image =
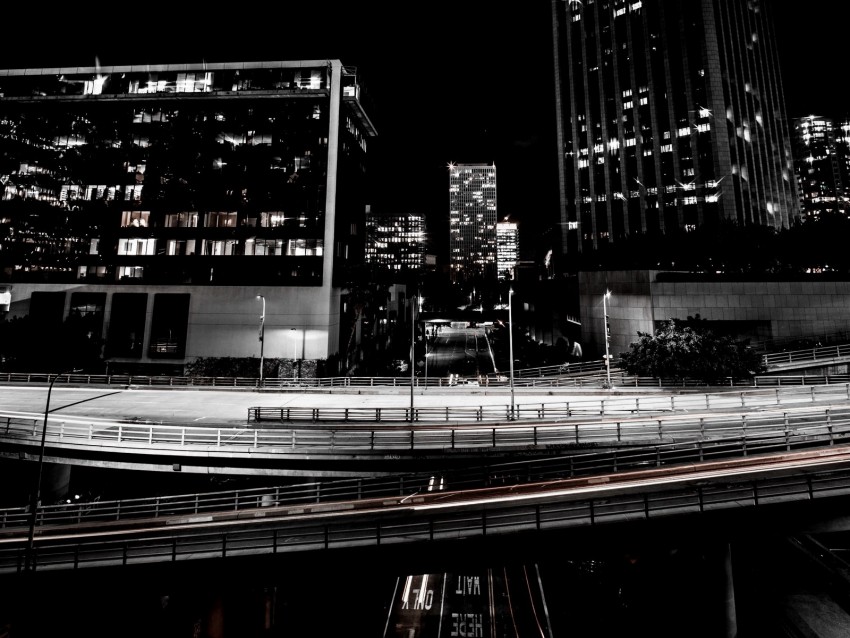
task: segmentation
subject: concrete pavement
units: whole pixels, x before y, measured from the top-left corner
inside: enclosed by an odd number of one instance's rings
[[[51,394],[50,411],[52,418],[64,415],[91,419],[151,421],[167,424],[199,424],[222,425],[245,424],[249,407],[293,407],[350,408],[409,407],[411,402],[410,388],[381,388],[330,390],[281,391],[245,389],[151,388],[88,386],[73,387],[55,386]],[[416,388],[413,397],[414,408],[456,406],[472,407],[485,406],[509,406],[511,402],[510,390],[506,388],[430,388],[426,390]],[[653,388],[627,392],[568,388],[522,389],[514,391],[514,406],[597,399],[601,396],[636,395],[657,396],[659,391]],[[48,388],[42,386],[10,386],[0,386],[0,412],[17,416],[43,417]]]

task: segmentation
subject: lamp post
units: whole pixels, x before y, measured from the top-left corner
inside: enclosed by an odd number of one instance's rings
[[[510,393],[511,399],[510,420],[514,420],[514,407],[515,403],[514,392],[514,366],[513,343],[512,305],[512,299],[513,291],[510,287],[508,295],[509,299],[508,306],[509,342],[509,357],[510,361],[509,368]]]
[[[425,389],[427,389],[427,374],[428,352],[428,346],[427,323],[423,322],[423,330],[424,352],[425,364],[424,362],[425,370],[424,372],[425,376]],[[418,298],[418,309],[420,317],[421,317],[423,302],[424,301],[421,295]]]
[[[606,372],[607,386],[610,390],[611,385],[610,370],[609,339],[609,329],[607,309],[607,300],[611,297],[611,293],[607,288],[603,298],[603,309],[605,332],[605,352]]]
[[[415,322],[416,304],[411,303],[411,334],[410,357],[410,418],[411,424],[414,420],[414,393],[415,357],[414,353],[415,347]],[[419,297],[419,303],[421,303],[421,297]]]
[[[427,390],[428,380],[428,359],[429,355],[428,348],[428,344],[427,323],[424,330],[425,354],[425,384],[423,392]]]
[[[296,328],[290,328],[290,332],[293,338],[293,355],[292,374],[293,378],[297,378],[296,371],[296,366],[298,358],[297,355],[297,343],[298,333]]]
[[[78,368],[53,375],[49,383],[44,413],[36,482],[32,493],[30,505],[30,515],[27,548],[25,562],[25,571],[34,570],[35,564],[33,559],[34,543],[34,536],[37,519],[38,508],[41,496],[41,486],[43,462],[46,442],[46,437],[47,425],[51,395],[54,384],[60,375],[77,372]]]
[[[259,381],[262,386],[263,379],[264,357],[264,332],[265,310],[265,299],[263,295],[257,295],[257,298],[262,301],[262,310],[260,319],[259,330],[260,354],[260,358]]]

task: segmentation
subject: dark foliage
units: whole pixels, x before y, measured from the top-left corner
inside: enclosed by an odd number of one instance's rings
[[[729,377],[748,378],[765,371],[760,355],[750,348],[746,341],[737,341],[729,335],[719,335],[699,325],[699,320],[690,320],[687,326],[677,319],[671,319],[662,324],[653,334],[638,332],[639,340],[631,344],[631,350],[620,354],[621,365],[629,374],[670,379],[699,379],[709,384]]]

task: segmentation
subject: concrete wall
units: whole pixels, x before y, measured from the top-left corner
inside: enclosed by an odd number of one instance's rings
[[[609,289],[608,309],[611,327],[611,353],[615,356],[629,349],[638,332],[652,332],[656,321],[699,315],[702,319],[748,325],[738,336],[754,339],[776,339],[786,337],[825,335],[850,330],[850,281],[825,281],[814,277],[808,281],[784,281],[773,279],[760,281],[702,280],[696,275],[689,281],[686,273],[676,273],[680,281],[658,281],[659,271],[603,271],[580,273],[579,289],[585,358],[595,358],[604,354],[604,336],[602,295]]]
[[[620,353],[626,351],[632,341],[636,340],[638,331],[652,331],[653,317],[650,277],[649,271],[607,271],[605,272],[588,272],[579,274],[579,297],[583,353],[585,359],[601,358],[605,350],[604,340],[603,297],[606,291],[611,291],[611,296],[606,301],[610,326],[610,354],[617,359]]]
[[[340,320],[340,289],[327,287],[214,286],[204,287],[171,285],[163,286],[59,284],[17,284],[11,284],[11,303],[7,319],[28,314],[33,291],[66,292],[65,316],[68,315],[71,292],[101,292],[107,294],[103,338],[108,334],[112,296],[116,293],[148,293],[145,327],[144,353],[141,359],[113,359],[119,361],[151,362],[146,349],[149,344],[154,295],[158,293],[188,293],[190,297],[186,355],[184,359],[165,360],[159,357],[154,361],[187,362],[199,357],[260,357],[259,329],[262,303],[256,296],[264,295],[266,304],[264,354],[266,358],[324,359],[338,351]]]

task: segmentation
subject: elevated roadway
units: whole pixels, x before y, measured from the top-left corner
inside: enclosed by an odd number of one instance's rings
[[[302,397],[302,407],[288,394],[289,408],[271,407],[279,398],[262,395],[269,406],[258,421],[257,395],[246,393],[143,391],[96,393],[95,389],[65,390],[51,411],[45,432],[45,459],[49,462],[149,470],[223,474],[340,477],[448,470],[472,463],[489,463],[514,458],[546,458],[591,448],[622,448],[679,441],[720,441],[733,436],[753,441],[766,438],[790,440],[804,432],[811,437],[826,437],[834,443],[842,441],[848,431],[848,386],[830,385],[711,393],[573,396],[568,400],[518,404],[513,417],[490,396],[492,412],[485,412],[485,406],[443,406],[450,398],[431,396],[434,418],[404,421],[404,409],[389,406],[349,408],[350,400],[335,407],[315,408],[315,396]],[[10,410],[0,413],[0,456],[18,459],[38,459],[44,415],[28,410]],[[31,398],[33,388],[14,389],[5,404],[14,404]],[[187,403],[198,401],[196,416],[190,419]],[[126,407],[124,396],[133,404]]]
[[[36,571],[72,570],[99,567],[124,567],[149,563],[323,552],[330,550],[409,545],[413,547],[475,539],[492,539],[543,534],[589,527],[618,525],[685,517],[706,521],[712,514],[757,508],[765,518],[771,512],[777,521],[797,504],[816,504],[820,514],[850,497],[850,449],[838,447],[594,476],[589,478],[554,480],[472,490],[440,491],[311,505],[307,504],[143,518],[117,525],[103,522],[41,527],[38,533]],[[26,528],[9,528],[0,540],[0,574],[19,573],[25,560]],[[802,519],[785,519],[784,525],[798,529],[806,526]],[[797,510],[812,515],[815,509]]]

